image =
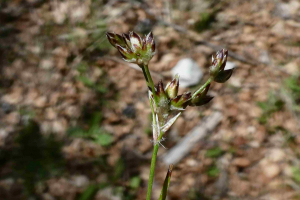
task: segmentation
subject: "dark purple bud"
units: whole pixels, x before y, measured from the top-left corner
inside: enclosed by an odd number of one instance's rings
[[[156,94],[160,102],[163,101],[167,101],[167,96],[164,90],[163,84],[162,81],[160,81],[157,86],[156,89]]]
[[[130,36],[127,34],[122,34],[124,40],[128,48],[131,49],[131,47]]]
[[[153,54],[155,51],[156,46],[155,45],[155,41],[153,40],[151,44],[151,50]]]
[[[156,91],[157,95],[160,95],[161,92],[164,92],[162,80],[160,82],[159,80],[159,84],[158,82],[156,89],[157,87],[157,93]]]
[[[106,34],[107,38],[112,45],[116,48],[118,48],[115,46],[119,45],[123,47],[125,47],[125,41],[123,37],[121,35],[109,32],[106,32]]]
[[[146,43],[151,44],[154,39],[153,34],[151,31],[146,37]]]
[[[155,51],[155,42],[154,37],[152,32],[151,32],[146,36],[145,40],[146,44],[148,50],[151,50],[151,54],[153,54]]]
[[[214,81],[218,82],[219,83],[223,83],[227,81],[231,76],[233,72],[233,69],[229,69],[229,70],[220,71],[216,77],[215,76]]]
[[[187,92],[181,95],[178,95],[178,96],[171,100],[171,109],[174,110],[178,110],[185,109],[190,102],[191,100],[191,93],[189,92]]]

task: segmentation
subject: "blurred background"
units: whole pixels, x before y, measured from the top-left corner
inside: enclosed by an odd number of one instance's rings
[[[163,80],[164,84],[171,80],[174,73],[180,73],[182,86],[179,92],[194,91],[207,80],[211,57],[218,50],[225,47],[230,51],[227,66],[236,68],[231,78],[224,84],[213,83],[209,93],[216,97],[208,104],[202,107],[188,107],[168,133],[163,144],[166,148],[160,147],[153,189],[153,199],[158,199],[169,162],[175,163],[167,199],[208,200],[293,200],[300,199],[300,2],[296,0],[184,0],[64,0],[0,0],[0,200],[38,199],[49,200],[122,200],[145,199],[152,151],[151,134],[151,112],[147,97],[147,87],[142,73],[133,65],[123,62],[120,55],[107,41],[104,32],[126,33],[133,30],[143,35],[153,30],[157,51],[149,66],[155,82]],[[184,139],[194,134],[199,138],[191,144],[180,143]],[[172,153],[173,149],[188,149],[186,154]]]

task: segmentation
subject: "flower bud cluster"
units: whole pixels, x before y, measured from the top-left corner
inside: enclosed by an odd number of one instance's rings
[[[226,82],[230,77],[232,75],[233,69],[225,70],[228,55],[228,51],[224,49],[217,52],[215,57],[212,57],[212,65],[209,70],[210,78],[205,84],[194,93],[188,92],[178,95],[179,81],[179,77],[177,74],[174,79],[164,88],[162,81],[159,82],[155,88],[148,67],[149,62],[155,53],[155,44],[153,35],[151,31],[144,39],[134,32],[130,32],[129,34],[121,34],[123,35],[107,32],[106,35],[109,41],[120,53],[125,61],[138,64],[142,68],[149,88],[150,100],[153,117],[153,136],[154,143],[159,142],[159,136],[161,132],[167,131],[179,116],[181,112],[188,106],[200,106],[206,104],[214,98],[207,94],[210,87],[211,81],[222,83]],[[169,116],[174,116],[170,120]]]
[[[213,97],[207,95],[208,89],[209,91],[210,84],[209,84],[196,94],[192,95],[192,93],[190,92],[186,92],[182,94],[178,95],[179,81],[179,77],[177,74],[174,79],[166,86],[165,90],[162,90],[162,82],[160,82],[156,88],[156,93],[159,99],[159,102],[168,102],[168,105],[159,103],[160,106],[168,106],[167,110],[175,110],[180,111],[178,110],[183,110],[188,106],[200,106],[205,104],[209,102]]]
[[[110,43],[118,50],[125,61],[138,64],[139,65],[148,65],[148,64],[151,59],[155,54],[155,43],[154,38],[152,32],[149,33],[145,38],[141,38],[138,34],[134,32],[130,32],[129,34],[123,34],[121,35],[109,32],[107,32],[106,35]]]

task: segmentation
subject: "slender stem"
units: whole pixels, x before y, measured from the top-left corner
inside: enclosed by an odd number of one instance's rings
[[[159,147],[159,143],[155,144],[154,146],[151,162],[150,172],[148,184],[147,196],[146,200],[150,200],[151,198],[152,187],[153,183],[154,175],[155,167],[157,156],[158,149]]]
[[[154,84],[150,73],[149,69],[147,65],[144,66],[145,72],[146,74],[151,88],[152,90],[153,95],[155,104],[156,106],[158,102],[157,96],[155,92]]]
[[[147,75],[145,71],[145,68],[143,67],[141,67],[143,72],[143,74],[146,80],[148,88],[149,87],[150,87]]]
[[[210,77],[203,86],[202,86],[195,92],[194,93],[191,98],[195,97],[198,93],[199,93],[209,84],[213,81],[213,77]]]
[[[159,144],[158,141],[160,141],[162,137],[163,133],[161,131],[157,141],[153,141],[155,142],[152,156],[151,163],[149,178],[148,185],[147,196],[146,200],[150,200],[151,198],[152,188],[154,177],[155,168],[157,157],[157,153],[159,148]],[[151,88],[154,100],[155,105],[157,106],[158,101],[157,96],[155,92],[154,84],[148,67],[146,64],[145,66],[141,66],[142,69],[146,80],[147,82],[148,87],[152,87]],[[155,115],[155,113],[152,100],[153,99],[149,98],[151,109],[153,117],[153,125],[156,126]]]

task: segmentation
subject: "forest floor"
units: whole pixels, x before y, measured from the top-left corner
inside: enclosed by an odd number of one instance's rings
[[[16,200],[29,198],[50,200],[57,199],[71,200],[106,199],[145,199],[152,151],[151,134],[151,112],[147,96],[147,87],[142,73],[123,62],[116,49],[112,48],[105,37],[105,32],[126,33],[133,30],[143,35],[152,30],[156,41],[157,51],[149,66],[157,83],[161,78],[165,85],[172,78],[170,71],[180,59],[189,57],[195,60],[201,68],[203,77],[199,85],[189,88],[181,88],[179,92],[194,90],[207,80],[212,55],[222,48],[229,49],[228,61],[237,66],[231,78],[224,84],[213,83],[209,92],[215,97],[210,103],[202,107],[189,107],[170,130],[163,144],[166,148],[160,147],[153,189],[153,199],[158,199],[168,166],[164,165],[163,156],[204,119],[217,111],[222,114],[222,120],[205,139],[194,146],[191,152],[175,165],[167,199],[284,200],[300,200],[300,3],[296,0],[287,1],[259,0],[246,1],[240,0],[209,1],[201,0],[106,1],[102,0],[63,1],[14,0],[0,2],[0,163],[0,199]]]

